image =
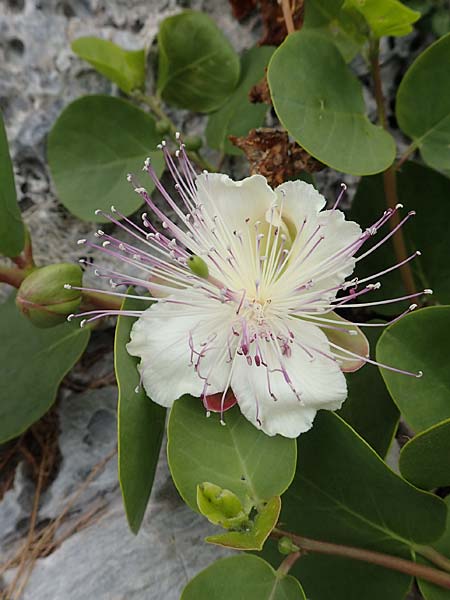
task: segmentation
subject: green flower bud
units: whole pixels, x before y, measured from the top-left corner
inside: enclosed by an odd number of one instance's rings
[[[163,135],[169,132],[170,128],[170,124],[169,121],[165,120],[160,120],[156,122],[156,130],[158,134]]]
[[[205,482],[197,486],[197,503],[200,511],[211,523],[219,525],[227,529],[239,529],[249,521],[248,513],[245,512],[241,501],[234,493],[209,482]]]
[[[289,537],[285,536],[278,540],[278,550],[281,554],[286,555],[299,551],[299,547],[294,544],[292,540]]]
[[[64,322],[68,315],[76,311],[81,302],[81,291],[71,288],[71,286],[81,287],[82,278],[82,269],[77,265],[66,263],[60,263],[36,269],[23,280],[16,297],[16,304],[20,311],[31,320],[34,325],[43,328],[52,327]]]
[[[187,136],[184,140],[183,138],[183,142],[187,151],[196,151],[200,149],[202,147],[203,143],[201,137],[197,135],[193,135],[191,136]]]
[[[205,279],[209,277],[209,272],[208,267],[206,263],[203,259],[196,255],[191,255],[187,261],[188,266],[193,273],[200,277]]]

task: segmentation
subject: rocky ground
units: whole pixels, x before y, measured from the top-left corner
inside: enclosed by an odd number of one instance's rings
[[[155,599],[177,600],[184,585],[193,575],[225,552],[201,542],[209,529],[208,525],[181,502],[169,477],[164,451],[161,457],[153,493],[141,532],[136,538],[128,530],[123,511],[117,479],[115,448],[117,390],[111,384],[101,388],[97,381],[112,383],[112,352],[102,350],[100,360],[91,368],[74,375],[76,381],[63,386],[58,404],[55,439],[59,458],[36,512],[36,529],[42,531],[59,517],[59,525],[50,530],[45,544],[37,545],[27,555],[34,567],[27,576],[20,549],[26,538],[35,491],[29,460],[22,460],[17,468],[13,485],[5,494],[0,506],[0,547],[3,555],[11,560],[8,568],[0,569],[0,588],[7,597],[29,600],[83,600]],[[33,235],[35,259],[41,263],[79,259],[78,238],[90,236],[95,229],[94,225],[78,221],[62,208],[55,196],[45,159],[46,135],[64,106],[79,96],[90,93],[117,93],[116,88],[70,52],[70,41],[83,35],[102,36],[130,49],[151,46],[161,20],[187,6],[206,11],[217,21],[237,50],[250,47],[260,35],[256,15],[240,25],[233,19],[227,1],[216,0],[0,0],[0,107],[4,115],[14,163],[20,203],[26,221]],[[389,97],[414,43],[414,38],[405,38],[383,48],[384,72]],[[177,113],[177,119],[181,129],[190,133],[201,130],[203,121],[186,113]],[[341,177],[322,174],[318,180],[322,189],[334,195]],[[107,331],[94,335],[94,344],[111,349],[111,337]],[[361,61],[354,66],[362,74],[366,70]],[[372,98],[367,91],[367,102],[373,110]]]

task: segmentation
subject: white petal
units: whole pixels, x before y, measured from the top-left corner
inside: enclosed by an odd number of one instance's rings
[[[253,175],[240,181],[234,181],[226,175],[217,173],[199,174],[196,180],[198,201],[205,206],[206,211],[212,216],[219,214],[230,233],[234,230],[240,230],[247,226],[246,219],[250,219],[252,226],[257,219],[263,221],[267,210],[276,198],[274,191],[270,188],[265,177],[258,175]]]
[[[310,218],[317,215],[321,209],[325,206],[326,200],[312,185],[300,180],[286,182],[278,186],[275,190],[278,197],[278,202],[281,207],[282,204],[282,218],[288,225],[290,229],[292,225],[297,229],[301,226],[305,217]]]
[[[191,352],[189,341],[191,332],[196,351],[201,349],[200,344],[216,333],[214,340],[210,342],[210,348],[201,360],[200,376],[210,375],[208,380],[211,384],[207,389],[207,393],[212,394],[224,390],[230,368],[226,361],[226,356],[229,308],[225,305],[212,301],[210,308],[202,295],[194,291],[176,294],[177,300],[188,301],[192,306],[186,306],[167,302],[155,304],[145,311],[132,327],[131,340],[127,345],[127,349],[130,354],[141,358],[140,369],[143,385],[150,398],[163,406],[171,406],[175,400],[184,394],[201,395],[204,388],[204,381],[195,370],[191,361]]]
[[[324,356],[316,351],[330,354],[329,346],[326,336],[315,326],[300,320],[292,320],[289,325],[295,336],[295,340],[307,347],[314,356],[313,360],[297,342],[291,345],[291,357],[283,357],[286,369],[294,387],[300,393],[301,403],[286,381],[282,373],[278,371],[270,372],[270,388],[277,400],[270,395],[267,379],[267,369],[263,366],[248,365],[244,357],[238,357],[235,363],[231,385],[242,413],[257,427],[259,418],[262,430],[269,435],[279,434],[293,438],[310,429],[317,410],[321,409],[336,410],[341,406],[347,395],[346,382],[337,362]],[[280,363],[272,342],[262,342],[264,357],[270,371],[280,368]]]

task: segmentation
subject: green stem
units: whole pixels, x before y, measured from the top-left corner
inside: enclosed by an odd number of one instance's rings
[[[133,96],[138,101],[147,105],[156,117],[168,123],[170,137],[175,140],[177,129],[176,125],[163,109],[160,100],[155,96],[150,96],[138,93]],[[216,172],[216,168],[204,157],[203,157],[199,151],[187,151],[188,156],[201,168],[212,172]]]
[[[379,60],[379,40],[372,40],[370,50],[370,57],[371,67],[374,85],[374,91],[377,107],[379,121],[382,127],[388,132],[388,129],[382,85]],[[398,203],[396,175],[395,167],[392,164],[383,174],[385,197],[388,208],[394,209]],[[394,235],[392,239],[395,253],[398,262],[406,261],[408,255],[402,229],[400,228]],[[407,263],[400,267],[400,272],[404,286],[408,294],[415,294],[416,288],[410,265],[411,264]],[[397,211],[389,221],[391,230],[399,224],[400,220]]]
[[[176,126],[172,120],[165,112],[162,107],[160,102],[156,96],[151,96],[140,93],[136,93],[134,96],[136,100],[148,106],[155,116],[162,120],[167,122],[170,128],[170,133],[173,138],[177,130]]]
[[[442,569],[446,571],[450,572],[450,559],[449,559],[430,546],[414,546],[414,550],[419,554]]]
[[[24,270],[20,269],[4,267],[0,266],[0,282],[6,283],[16,288],[19,288],[22,282],[28,274]]]
[[[399,159],[395,166],[395,170],[399,170],[400,168],[416,150],[418,147],[418,143],[416,142],[412,142],[404,152]]]
[[[399,557],[355,547],[331,543],[312,539],[286,532],[276,528],[271,535],[276,538],[287,536],[300,548],[300,553],[311,552],[328,555],[337,556],[369,563],[400,572],[415,577],[426,580],[445,589],[450,589],[450,574],[440,570],[408,560]]]
[[[288,555],[281,563],[277,570],[277,574],[281,576],[287,575],[290,570],[294,565],[297,560],[301,557],[301,552],[297,551]]]

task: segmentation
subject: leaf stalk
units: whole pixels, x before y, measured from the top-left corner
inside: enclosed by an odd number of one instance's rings
[[[384,96],[382,86],[379,57],[379,40],[372,40],[370,43],[370,61],[374,87],[374,93],[377,106],[378,117],[380,125],[388,132],[388,125],[386,115]],[[396,167],[392,165],[383,172],[384,189],[386,201],[388,208],[394,209],[398,203],[397,185],[396,176]],[[394,235],[392,239],[395,253],[398,262],[405,261],[408,256],[404,236],[401,227]],[[404,287],[408,294],[415,294],[416,288],[410,264],[407,263],[400,267],[400,272]],[[400,220],[398,213],[395,213],[390,221],[391,230],[399,224]]]
[[[305,537],[281,530],[277,528],[272,531],[272,537],[277,538],[285,536],[290,538],[300,549],[300,553],[294,554],[303,554],[309,552],[342,557],[369,563],[393,570],[418,578],[423,579],[445,589],[450,589],[450,574],[430,566],[421,564],[395,556],[361,548],[326,542]],[[298,555],[289,565],[289,569],[299,557]],[[432,560],[431,556],[435,553],[429,553],[428,559]]]

